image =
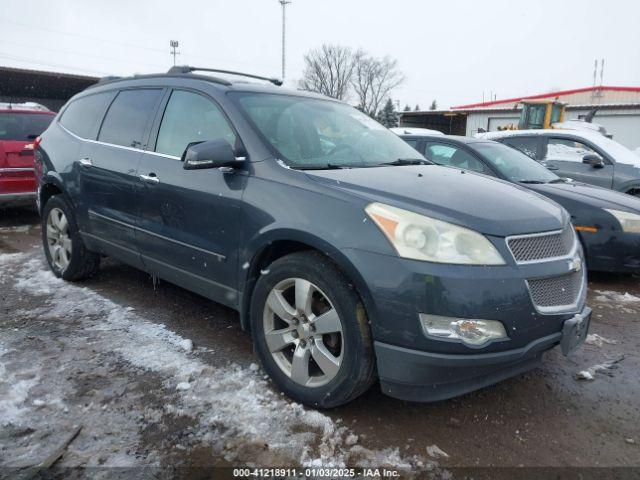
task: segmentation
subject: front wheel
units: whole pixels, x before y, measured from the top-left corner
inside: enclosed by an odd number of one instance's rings
[[[43,244],[47,261],[53,273],[58,277],[72,281],[84,279],[93,275],[99,266],[100,259],[99,255],[87,250],[84,245],[71,207],[62,195],[55,195],[48,200],[44,207],[42,215],[42,234]]]
[[[280,389],[293,399],[314,407],[328,408],[347,403],[368,389],[374,380],[374,358],[369,327],[364,309],[357,294],[349,285],[344,276],[329,259],[317,253],[303,252],[289,255],[275,261],[257,282],[252,299],[251,317],[254,345],[263,367]]]

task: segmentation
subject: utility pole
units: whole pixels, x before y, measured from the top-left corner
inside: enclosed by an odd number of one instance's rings
[[[169,53],[173,56],[173,65],[176,66],[176,56],[180,54],[181,53],[175,50],[179,47],[179,42],[176,40],[170,40],[170,46],[173,50]]]
[[[286,35],[285,37],[286,29],[286,18],[285,14],[286,6],[291,3],[291,0],[278,0],[282,7],[282,76],[281,74],[283,83],[285,79],[285,43]]]

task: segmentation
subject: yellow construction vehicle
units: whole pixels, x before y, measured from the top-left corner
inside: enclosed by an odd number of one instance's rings
[[[537,101],[531,100],[525,100],[521,102],[522,104],[522,109],[518,126],[519,130],[530,129],[547,129],[552,128],[552,125],[564,121],[566,107],[566,103],[563,103],[556,100],[541,100]]]
[[[514,124],[502,126],[499,130],[513,130],[517,129],[521,130],[530,129],[548,129],[553,128],[553,124],[563,122],[565,117],[566,104],[555,100],[521,100],[522,108],[519,121],[517,128]]]

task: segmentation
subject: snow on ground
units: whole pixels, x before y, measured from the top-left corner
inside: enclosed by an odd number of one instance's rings
[[[604,290],[596,290],[595,293],[599,294],[595,299],[596,301],[605,302],[630,303],[640,302],[640,297],[631,294],[627,292],[623,294],[614,291]]]
[[[591,381],[595,379],[597,373],[601,373],[605,374],[609,376],[613,376],[612,371],[618,368],[618,364],[625,358],[623,357],[616,360],[600,364],[594,365],[585,370],[580,371],[575,374],[576,379],[581,380],[586,380]]]
[[[88,288],[62,281],[48,270],[41,259],[18,255],[0,255],[0,277],[15,275],[15,287],[25,294],[41,298],[39,307],[12,313],[16,320],[23,321],[60,338],[49,342],[31,358],[29,368],[22,364],[26,361],[8,344],[0,344],[0,368],[10,374],[0,376],[0,418],[19,426],[28,412],[32,424],[41,409],[45,421],[69,423],[66,397],[74,394],[90,396],[83,410],[74,409],[73,418],[83,424],[83,431],[70,448],[78,464],[95,462],[106,465],[153,464],[158,461],[154,453],[134,454],[142,427],[168,417],[191,418],[194,426],[190,438],[191,446],[203,446],[232,463],[280,466],[284,465],[387,466],[403,469],[435,469],[435,464],[417,457],[403,458],[396,447],[375,451],[358,443],[358,435],[329,416],[288,400],[272,388],[259,369],[233,365],[214,367],[200,360],[191,342],[130,308],[119,305]],[[91,392],[78,392],[78,386],[73,384],[74,371],[86,374],[90,368],[90,373],[104,377],[107,387]],[[136,383],[145,371],[150,375],[149,383],[159,383],[153,392],[163,397],[153,406],[140,401],[149,386]],[[23,463],[33,456],[34,446],[27,441],[16,447],[14,463]],[[20,380],[11,372],[17,370],[24,376],[24,369],[32,371]],[[109,445],[109,438],[118,435],[118,446]],[[94,440],[83,438],[93,430]],[[41,448],[46,439],[40,438]]]
[[[605,307],[615,309],[623,313],[636,313],[640,305],[640,297],[627,292],[623,293],[609,290],[595,290],[594,293],[596,294],[593,300]]]
[[[615,340],[611,340],[597,334],[588,334],[585,340],[585,344],[593,345],[601,348],[604,344],[614,345],[619,343]]]

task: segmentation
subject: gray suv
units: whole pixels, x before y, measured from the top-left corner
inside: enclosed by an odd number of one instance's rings
[[[586,282],[583,254],[566,210],[536,193],[483,176],[434,165],[386,128],[349,105],[315,94],[191,73],[196,69],[181,66],[167,74],[140,76],[101,83],[72,98],[36,143],[36,171],[45,255],[55,275],[74,282],[97,272],[101,257],[108,255],[237,310],[243,329],[250,332],[257,356],[276,385],[297,401],[324,408],[342,404],[362,394],[378,379],[385,393],[403,399],[431,401],[449,398],[499,381],[538,366],[544,352],[558,345],[568,354],[585,339],[591,311],[585,306]]]
[[[478,134],[477,137],[495,140],[513,147],[542,163],[556,174],[582,182],[634,195],[640,195],[640,157],[619,143],[596,132],[577,130],[552,130],[541,130],[503,131]]]

